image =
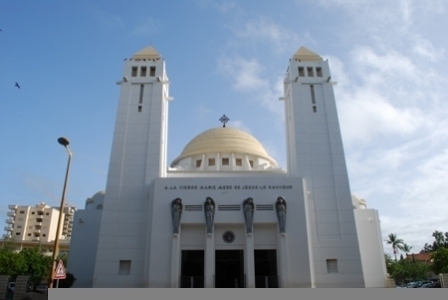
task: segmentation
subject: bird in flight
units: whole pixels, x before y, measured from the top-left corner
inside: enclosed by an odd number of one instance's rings
[[[20,90],[20,87],[18,83],[16,81],[15,86],[18,87]]]

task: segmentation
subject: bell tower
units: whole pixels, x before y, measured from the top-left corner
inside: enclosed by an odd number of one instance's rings
[[[94,287],[129,286],[119,278],[121,274],[129,271],[132,278],[141,277],[142,281],[137,287],[143,286],[144,266],[146,252],[147,226],[152,221],[148,219],[148,202],[150,201],[151,185],[155,178],[166,177],[167,163],[167,131],[168,121],[169,83],[165,68],[165,63],[161,55],[151,46],[136,53],[130,59],[125,61],[124,66],[123,79],[117,82],[121,87],[112,146],[103,211],[100,230],[94,277]]]
[[[350,189],[333,88],[328,61],[324,61],[322,57],[302,46],[291,58],[284,83],[284,95],[287,149],[287,172],[289,177],[300,177],[304,179],[304,185],[309,239],[310,261],[314,276],[313,286],[339,286],[364,287],[363,275]],[[339,274],[329,274],[335,272]]]

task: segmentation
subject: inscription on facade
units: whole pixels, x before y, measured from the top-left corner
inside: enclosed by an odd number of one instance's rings
[[[167,185],[163,188],[166,190],[282,190],[293,189],[293,185]]]

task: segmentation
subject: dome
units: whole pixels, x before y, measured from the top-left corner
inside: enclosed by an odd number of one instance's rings
[[[271,157],[268,154],[261,143],[251,135],[239,129],[230,127],[218,127],[206,131],[198,135],[187,144],[180,155],[171,163],[171,167],[175,166],[180,161],[185,158],[203,154],[214,153],[234,153],[250,155],[261,158],[268,161],[272,165],[277,166],[276,161]]]

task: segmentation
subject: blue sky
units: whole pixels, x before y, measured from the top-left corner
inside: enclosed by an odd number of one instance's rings
[[[102,1],[98,0],[58,1],[22,1],[0,0],[0,222],[4,224],[8,204],[34,205],[40,202],[58,206],[61,195],[68,153],[57,142],[57,137],[66,136],[74,153],[67,198],[69,203],[83,209],[86,199],[105,187],[119,91],[116,81],[122,77],[123,60],[151,44],[163,55],[170,81],[170,94],[174,99],[169,108],[169,164],[193,137],[210,128],[220,126],[218,119],[225,113],[230,119],[229,125],[244,129],[261,141],[282,167],[286,166],[285,130],[283,121],[282,82],[289,59],[301,45],[329,59],[335,91],[352,193],[367,200],[368,207],[378,209],[384,238],[393,231],[418,253],[426,242],[432,242],[433,230],[448,231],[448,121],[446,117],[448,88],[447,53],[448,4],[442,0],[318,0],[252,1],[215,1],[211,0],[171,1]]]

